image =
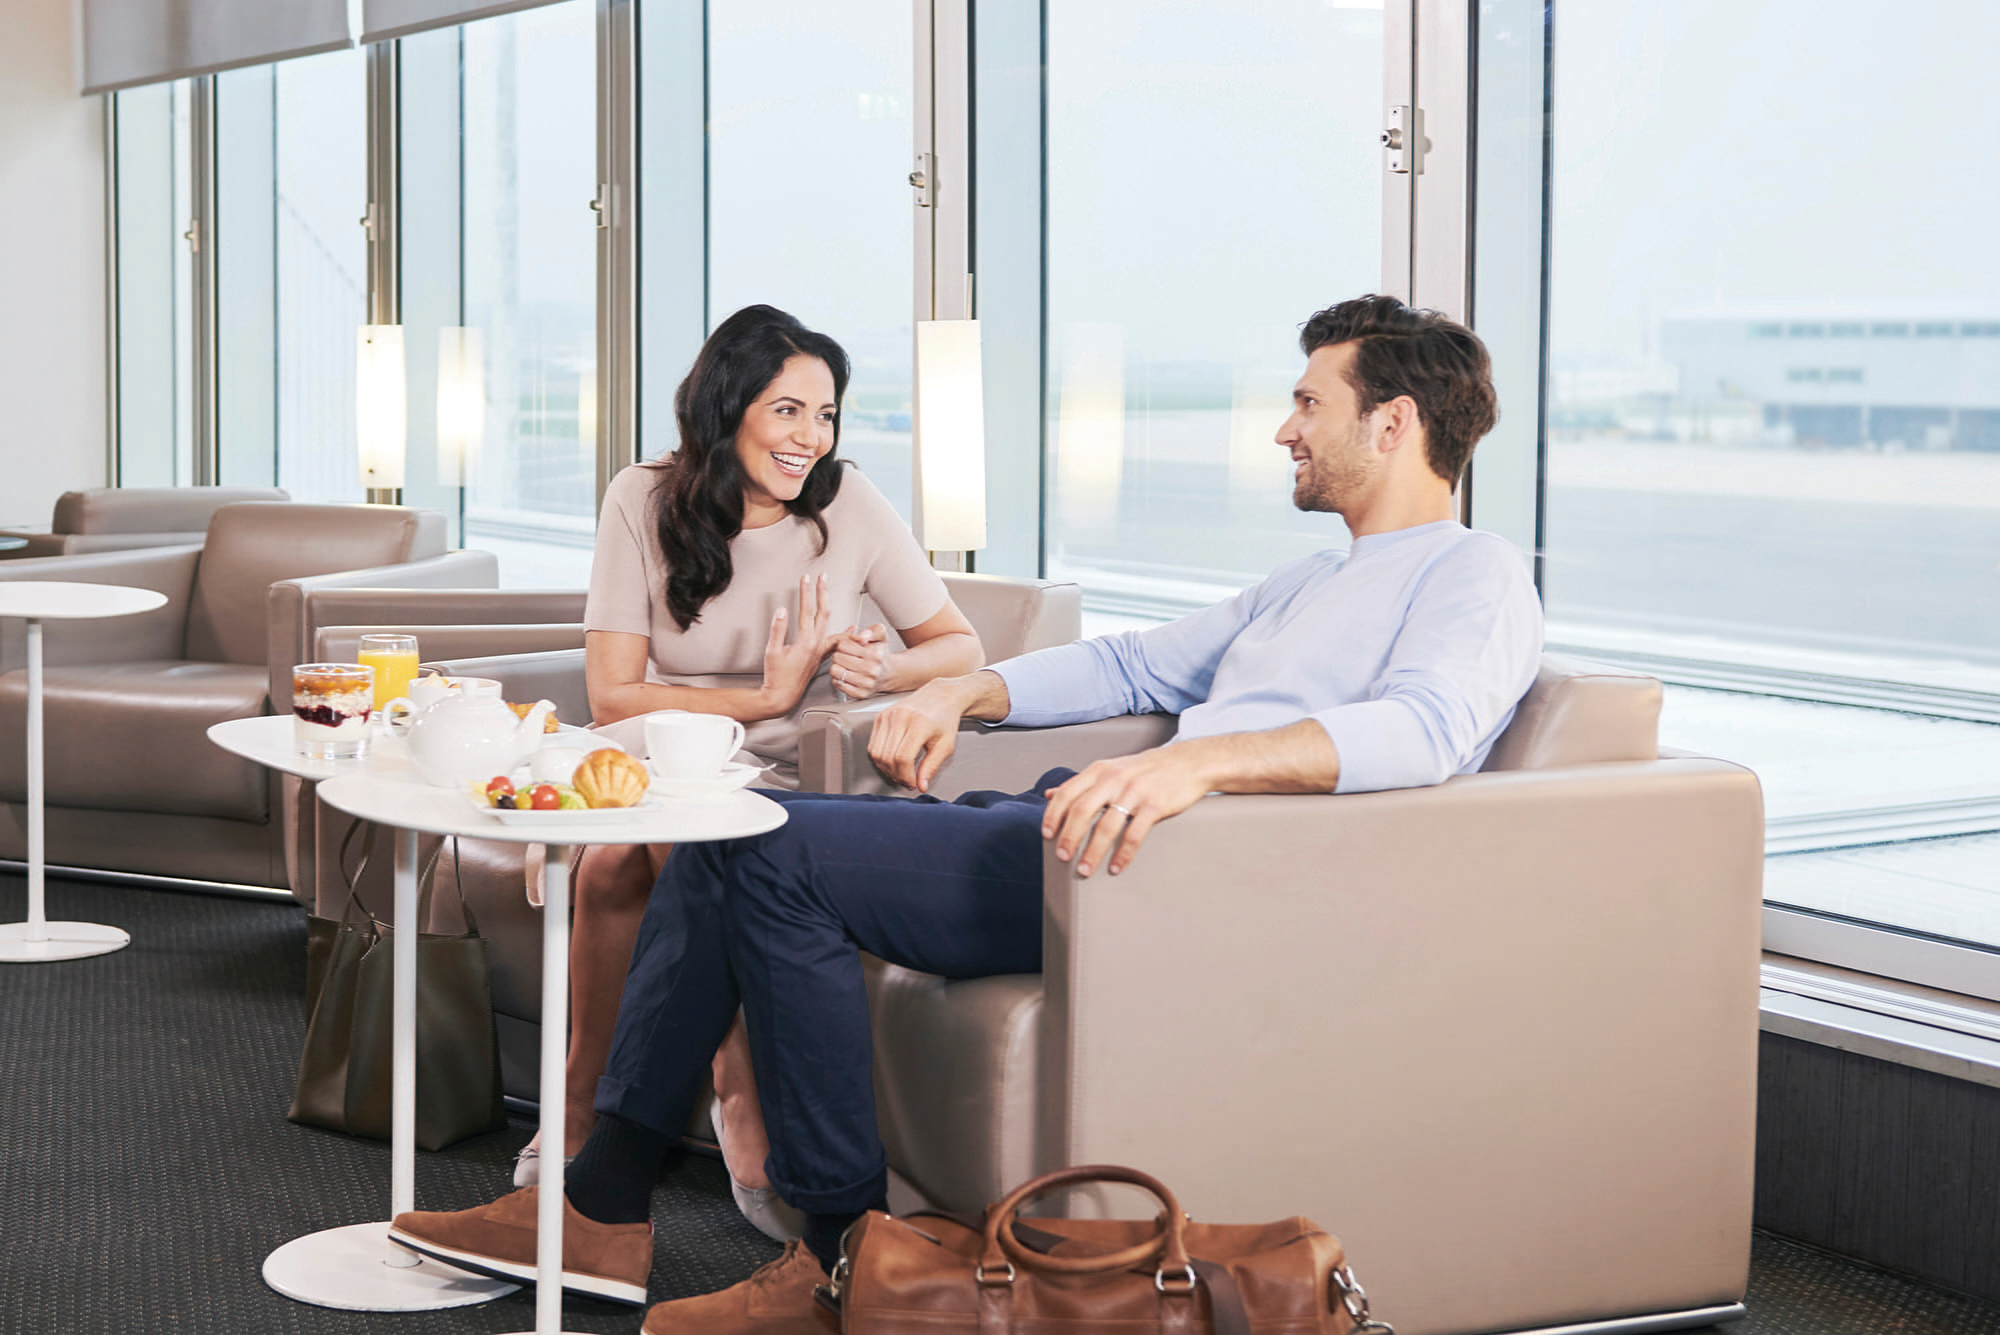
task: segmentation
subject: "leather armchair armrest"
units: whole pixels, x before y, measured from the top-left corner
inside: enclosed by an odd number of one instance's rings
[[[1062,765],[1079,769],[1096,759],[1147,749],[1172,738],[1178,719],[1169,715],[1127,715],[1057,728],[998,728],[971,721],[961,723],[956,750],[933,784],[933,795],[949,799],[971,790],[1022,791],[1048,769]],[[898,697],[890,696],[857,702],[813,707],[802,713],[799,761],[801,786],[807,790],[852,793],[888,793],[896,790],[867,757],[868,737],[877,716]]]
[[[122,617],[48,624],[45,629],[44,656],[46,665],[123,662],[181,658],[184,652],[187,618],[195,574],[202,553],[199,546],[178,547],[47,557],[0,563],[0,580],[41,580],[118,585],[155,590],[166,595],[168,603],[154,611]],[[9,618],[0,623],[0,673],[25,666],[25,633],[19,619]]]
[[[1341,796],[1212,796],[1155,828],[1126,872],[1083,879],[1046,851],[1041,1163],[1140,1162],[1171,1183],[1195,1217],[1269,1217],[1273,1202],[1243,1196],[1282,1159],[1284,1181],[1339,1184],[1340,1232],[1357,1255],[1486,1257],[1478,1273],[1372,1275],[1402,1321],[1444,1329],[1425,1307],[1452,1294],[1506,1291],[1510,1257],[1559,1258],[1567,1273],[1630,1273],[1617,1259],[1682,1245],[1690,1235],[1723,1273],[1747,1262],[1756,1070],[1763,811],[1755,775],[1719,760],[1688,759],[1463,776],[1433,788]],[[1478,1183],[1479,1209],[1440,1210],[1415,1181]],[[1644,1222],[1625,1203],[1647,1200]],[[1717,1149],[1687,1157],[1690,1142]]]
[[[267,662],[273,712],[283,713],[291,708],[291,667],[311,658],[314,630],[308,607],[311,597],[320,590],[392,588],[442,590],[495,588],[498,580],[497,559],[490,553],[461,550],[412,562],[278,581],[269,586],[267,612]]]
[[[63,554],[67,549],[66,541],[67,535],[19,530],[0,530],[0,538],[17,538],[26,540],[26,546],[0,552],[0,560],[28,560]]]
[[[584,632],[581,623],[533,624],[438,624],[425,622],[405,624],[322,625],[315,630],[312,657],[315,661],[355,662],[362,634],[404,634],[417,637],[420,655],[431,661],[582,649]]]
[[[476,657],[428,662],[450,675],[491,678],[501,681],[504,699],[524,703],[546,698],[555,704],[560,722],[581,726],[592,718],[585,682],[583,649],[578,648],[555,651]]]
[[[314,581],[305,596],[312,627],[375,625],[426,626],[456,624],[499,625],[517,623],[582,623],[586,590],[522,590],[487,587],[402,587],[356,586],[345,583],[330,585]]]

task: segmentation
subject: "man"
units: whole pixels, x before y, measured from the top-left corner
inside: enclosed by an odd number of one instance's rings
[[[1457,524],[1452,491],[1475,444],[1496,419],[1488,356],[1469,329],[1387,297],[1362,297],[1314,314],[1300,337],[1308,361],[1277,439],[1295,461],[1294,504],[1343,516],[1354,546],[1292,562],[1237,597],[1168,625],[1064,646],[928,685],[884,712],[871,733],[870,755],[886,775],[924,794],[952,751],[961,718],[1044,727],[1131,712],[1179,713],[1178,738],[1162,748],[1049,774],[1029,793],[939,800],[781,793],[789,822],[766,836],[678,849],[648,906],[597,1103],[600,1120],[565,1177],[564,1288],[641,1304],[651,1264],[650,1191],[692,1112],[710,1058],[740,1006],[746,1015],[771,1146],[767,1175],[807,1220],[806,1241],[732,1290],[653,1307],[645,1334],[822,1331],[809,1298],[850,1222],[885,1199],[886,1165],[874,1118],[869,1018],[859,952],[953,978],[1039,970],[1044,838],[1083,875],[1125,870],[1153,827],[1213,792],[1343,793],[1432,784],[1479,767],[1535,675],[1541,644],[1541,612],[1518,555],[1504,541]],[[531,1188],[474,1211],[398,1216],[391,1237],[441,1260],[516,1279],[534,1279],[534,1192]]]

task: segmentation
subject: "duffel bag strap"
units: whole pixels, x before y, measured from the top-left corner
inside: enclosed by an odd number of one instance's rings
[[[1395,1335],[1393,1326],[1372,1317],[1367,1293],[1353,1273],[1351,1265],[1344,1264],[1329,1271],[1329,1308],[1339,1307],[1345,1310],[1353,1322],[1347,1335]]]

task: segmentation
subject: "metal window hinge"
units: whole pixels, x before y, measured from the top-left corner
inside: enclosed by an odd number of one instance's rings
[[[372,243],[376,240],[375,227],[375,222],[377,215],[377,205],[371,201],[366,208],[366,212],[358,220],[359,225],[363,228],[368,242]]]
[[[917,193],[916,203],[918,207],[931,207],[934,201],[935,167],[935,157],[929,153],[918,153],[915,159],[915,170],[909,174],[908,183]]]
[[[589,203],[590,209],[597,214],[595,226],[600,230],[612,225],[612,195],[613,187],[607,183],[600,183],[597,194]]]
[[[1382,133],[1381,142],[1387,153],[1387,168],[1390,172],[1404,174],[1414,172],[1421,175],[1423,153],[1428,146],[1423,134],[1423,114],[1421,109],[1403,104],[1389,108],[1389,125]]]
[[[198,254],[200,250],[200,225],[199,220],[191,220],[188,230],[184,231],[182,236],[189,244],[191,253]]]

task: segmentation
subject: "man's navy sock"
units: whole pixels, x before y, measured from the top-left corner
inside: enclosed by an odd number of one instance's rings
[[[806,1212],[803,1243],[830,1274],[840,1256],[841,1241],[846,1230],[867,1211],[856,1211],[826,1214]],[[868,1208],[886,1212],[886,1201],[879,1201]]]
[[[564,1174],[564,1191],[571,1205],[585,1217],[606,1225],[650,1221],[650,1199],[653,1187],[676,1144],[677,1138],[613,1114],[601,1112],[590,1136]]]

